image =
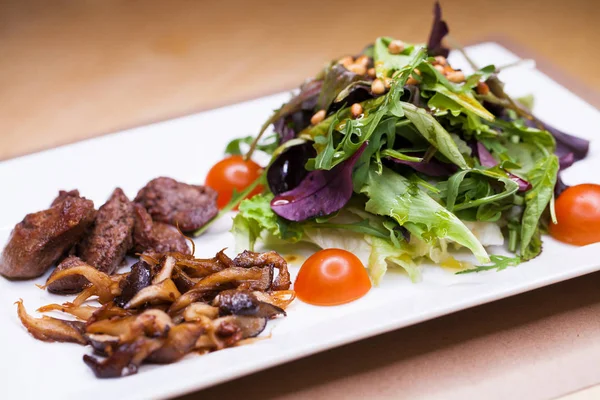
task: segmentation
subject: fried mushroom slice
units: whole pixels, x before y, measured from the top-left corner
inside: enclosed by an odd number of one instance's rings
[[[126,309],[137,308],[146,304],[172,303],[179,299],[181,295],[174,282],[170,278],[164,280],[161,282],[147,287],[139,291],[124,307]]]
[[[93,349],[95,354],[106,357],[110,356],[119,345],[119,337],[103,334],[86,334],[85,336],[88,343]]]
[[[186,307],[192,303],[217,291],[239,287],[251,290],[268,290],[271,285],[273,274],[273,267],[256,267],[248,268],[232,267],[210,275],[200,280],[192,289],[185,293],[174,302],[169,309],[169,314],[173,315]]]
[[[149,337],[165,337],[174,324],[170,316],[163,311],[156,309],[149,309],[136,316],[131,316],[101,320],[88,325],[86,328],[86,333],[91,334],[102,334],[119,337],[120,342],[130,341],[136,337],[142,335]]]
[[[168,364],[179,360],[194,348],[197,340],[205,330],[201,324],[193,323],[181,323],[181,324],[174,326],[169,332],[163,346],[151,354],[145,361],[161,364]]]
[[[111,302],[105,304],[98,308],[93,313],[86,321],[86,325],[88,326],[93,323],[98,321],[110,319],[117,317],[125,317],[133,315],[133,312],[129,310],[126,310],[118,306]]]
[[[225,316],[212,321],[211,325],[206,335],[200,336],[196,342],[195,348],[199,350],[205,349],[214,350],[218,350],[232,346],[244,339],[256,337],[265,329],[267,322],[266,318],[243,316]]]
[[[191,303],[188,307],[186,307],[183,313],[184,320],[188,322],[193,321],[198,321],[202,319],[202,317],[206,317],[210,319],[214,319],[218,317],[219,312],[218,308],[202,302]]]
[[[62,271],[79,266],[90,266],[78,257],[71,255],[60,262],[48,278],[48,281],[52,281],[52,283],[46,285],[49,292],[56,294],[72,294],[81,292],[90,282],[81,275],[72,275],[57,280],[53,278],[54,276]]]
[[[133,297],[143,289],[151,285],[151,268],[144,260],[140,260],[131,267],[131,271],[123,281],[122,280],[121,294],[114,299],[115,304],[120,307],[124,307]]]
[[[253,293],[260,301],[275,305],[280,308],[285,310],[289,304],[291,304],[296,297],[296,294],[294,290],[281,290],[279,291],[273,291],[269,293],[258,291],[254,291]]]
[[[49,304],[41,307],[36,310],[39,312],[43,312],[58,311],[69,314],[74,316],[80,320],[86,321],[92,317],[95,312],[99,310],[99,307],[95,307],[87,305],[76,305],[70,302],[67,302],[63,304]]]
[[[176,264],[176,260],[172,255],[166,254],[160,261],[160,268],[152,280],[152,284],[157,284],[171,277],[174,268]]]
[[[280,316],[285,316],[286,314],[284,310],[270,303],[259,301],[255,295],[251,291],[237,290],[227,290],[220,293],[213,301],[213,305],[218,307],[219,312],[219,316],[234,315],[254,316],[271,319]]]
[[[92,293],[98,295],[99,300],[102,304],[111,301],[116,296],[120,294],[120,288],[118,284],[115,285],[115,281],[107,274],[87,264],[83,265],[76,265],[52,274],[42,288],[47,288],[54,283],[64,278],[76,276],[82,276],[89,281],[94,289]]]
[[[179,291],[183,293],[187,292],[195,286],[199,280],[198,278],[192,278],[183,271],[180,267],[176,266],[173,272],[172,279],[176,285]]]
[[[127,376],[137,373],[139,367],[144,360],[151,354],[163,345],[165,339],[153,339],[142,336],[131,342],[121,344],[115,349],[109,357],[101,361],[89,355],[84,355],[83,360],[92,370],[97,378],[114,378]]]
[[[68,321],[46,316],[39,318],[35,318],[27,314],[22,299],[16,302],[17,306],[18,317],[23,325],[33,337],[39,340],[47,342],[70,342],[85,345],[86,341],[83,335],[85,323],[77,321]]]
[[[175,256],[177,260],[177,265],[183,268],[189,276],[196,278],[199,277],[204,277],[219,271],[236,266],[230,258],[221,250],[215,257],[208,259],[198,259],[191,256],[187,256],[179,254]]]
[[[274,290],[286,290],[290,288],[291,284],[291,280],[285,259],[275,251],[271,251],[263,253],[252,252],[247,250],[235,257],[233,263],[238,266],[246,268],[258,266],[266,266],[270,265],[279,270],[279,273],[273,283],[272,288]]]

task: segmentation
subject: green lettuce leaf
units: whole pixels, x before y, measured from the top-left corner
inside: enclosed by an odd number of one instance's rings
[[[411,232],[426,241],[434,239],[448,239],[470,249],[480,262],[485,263],[489,262],[489,257],[485,249],[468,228],[453,214],[447,210],[409,180],[387,168],[383,168],[382,174],[378,174],[373,167],[369,172],[369,179],[361,191],[369,197],[365,207],[366,211],[379,215],[391,217]]]
[[[431,114],[427,113],[425,109],[419,108],[412,104],[408,103],[402,102],[402,107],[406,116],[423,136],[429,142],[442,154],[450,161],[462,169],[467,169],[469,168],[465,160],[458,147],[450,135]]]
[[[270,202],[273,198],[273,194],[260,194],[252,197],[241,202],[239,209],[239,213],[234,217],[231,231],[234,235],[236,243],[236,251],[247,249],[253,252],[257,239],[266,231],[277,236],[279,233],[279,227],[277,223],[278,216],[270,209]]]
[[[366,237],[371,246],[371,251],[368,263],[369,272],[374,284],[378,285],[386,272],[389,265],[394,266],[398,266],[404,269],[408,275],[412,282],[416,282],[420,280],[420,271],[419,266],[415,263],[407,245],[403,243],[400,247],[394,245],[391,241],[375,237]]]
[[[559,169],[559,161],[557,155],[550,155],[539,161],[527,177],[533,188],[525,194],[525,211],[524,209],[521,225],[521,256],[526,260],[534,258],[541,252],[541,240],[539,237],[539,223],[543,213],[548,205],[549,205],[553,195]]]

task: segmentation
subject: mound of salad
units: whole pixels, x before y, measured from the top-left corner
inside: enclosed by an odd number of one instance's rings
[[[424,261],[450,265],[457,262],[449,252],[450,247],[468,249],[482,266],[464,272],[506,267],[538,256],[542,250],[542,234],[554,216],[554,197],[564,188],[559,172],[587,155],[589,143],[553,128],[533,116],[526,104],[506,95],[494,65],[476,69],[470,76],[451,67],[447,59],[449,51],[441,41],[448,33],[447,24],[442,20],[440,6],[436,3],[432,30],[427,45],[403,42],[389,37],[379,37],[359,54],[332,61],[318,75],[304,83],[296,94],[266,121],[258,137],[237,139],[228,146],[228,153],[240,153],[240,142],[251,144],[248,156],[257,148],[273,156],[264,172],[253,186],[264,185],[263,192],[241,202],[232,229],[239,247],[252,250],[258,240],[268,243],[308,241],[324,248],[341,248],[357,254],[366,265],[374,283],[378,283],[389,267],[402,267],[414,281],[419,278],[419,265]],[[485,247],[503,244],[512,255],[490,255]],[[272,124],[273,134],[267,138],[262,135]]]

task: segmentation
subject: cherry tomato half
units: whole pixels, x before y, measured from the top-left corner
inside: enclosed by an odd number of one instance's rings
[[[345,250],[339,249],[325,249],[314,254],[305,261],[300,270],[294,285],[294,289],[299,299],[309,304],[326,306],[344,304],[355,300],[365,295],[371,289],[371,283],[367,272],[361,261],[353,254]]]
[[[585,245],[597,242],[600,242],[600,185],[594,184],[582,184],[567,188],[556,200],[555,205],[557,224],[550,223],[549,228],[550,235],[560,241],[576,245]]]
[[[225,158],[215,164],[210,170],[206,178],[206,185],[217,191],[218,195],[217,204],[220,210],[231,200],[234,188],[239,193],[245,189],[257,179],[262,174],[262,168],[258,164],[251,160],[244,160],[242,156],[236,155]],[[251,197],[263,191],[262,185],[258,185],[247,197]]]

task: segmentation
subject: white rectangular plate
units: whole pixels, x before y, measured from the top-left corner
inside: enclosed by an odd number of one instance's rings
[[[288,308],[288,318],[270,322],[267,331],[273,337],[247,346],[229,349],[202,356],[191,355],[172,365],[142,367],[138,374],[122,379],[98,380],[82,361],[82,354],[91,353],[89,349],[77,345],[44,343],[33,339],[21,325],[16,315],[15,299],[23,298],[29,313],[44,304],[66,301],[66,297],[51,295],[35,287],[34,283],[45,283],[46,276],[33,281],[13,282],[0,278],[0,372],[3,398],[111,399],[127,394],[127,399],[165,398],[202,388],[350,342],[599,270],[600,244],[579,248],[563,245],[545,236],[543,254],[534,260],[499,273],[493,272],[458,276],[437,267],[425,267],[422,282],[413,285],[402,273],[389,272],[380,286],[372,289],[364,298],[346,305],[334,307],[314,307],[296,301]],[[168,176],[188,183],[202,183],[209,168],[221,158],[225,144],[234,137],[255,134],[263,121],[288,98],[289,94],[280,94],[191,116],[138,128],[0,163],[0,181],[2,185],[2,213],[0,217],[0,246],[4,244],[13,226],[27,213],[46,208],[58,190],[78,188],[83,195],[101,205],[116,186],[121,186],[131,198],[150,178]],[[506,70],[501,77],[507,84],[507,91],[516,96],[532,93],[536,101],[535,112],[541,118],[565,131],[593,140],[589,157],[564,173],[566,183],[600,182],[599,142],[593,137],[600,125],[600,113],[529,65]],[[197,242],[196,255],[209,257],[222,248],[234,246],[227,227],[230,221],[222,220]],[[504,65],[518,60],[516,56],[493,42],[470,47],[469,53],[479,65]],[[455,53],[453,63],[464,66],[464,61]],[[292,265],[291,269],[293,277],[300,266]]]

